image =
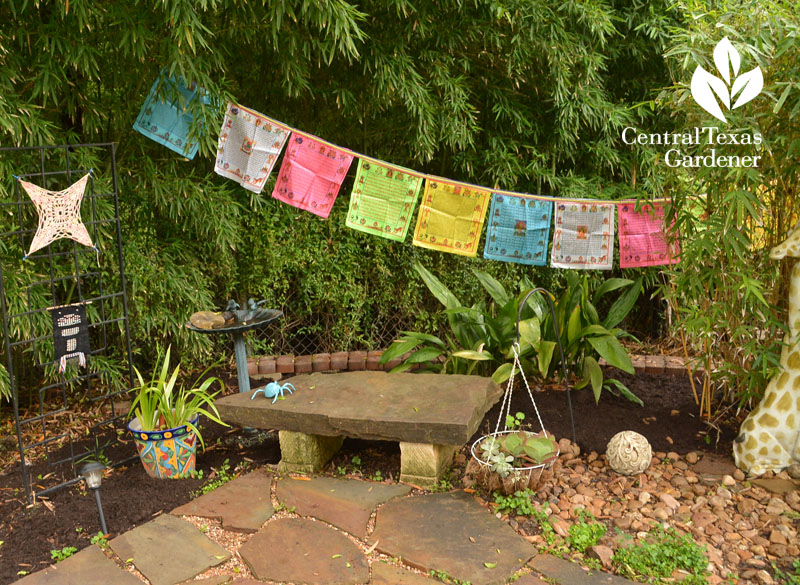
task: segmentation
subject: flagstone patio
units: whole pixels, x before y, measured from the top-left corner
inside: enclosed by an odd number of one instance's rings
[[[136,585],[144,575],[152,585],[205,585],[279,583],[318,585],[431,585],[441,582],[428,575],[432,572],[473,585],[503,585],[515,574],[519,585],[541,585],[546,582],[561,585],[624,585],[626,580],[599,572],[591,574],[575,564],[537,553],[535,547],[478,503],[470,493],[459,491],[436,494],[409,495],[409,486],[325,477],[275,477],[259,469],[113,539],[104,551],[94,545],[43,571],[25,577],[15,585]],[[219,521],[219,531],[197,524],[197,520]],[[219,535],[232,530],[242,535],[240,539],[226,540]]]

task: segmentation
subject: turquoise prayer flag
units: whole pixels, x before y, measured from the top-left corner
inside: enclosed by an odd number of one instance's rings
[[[167,78],[161,76],[152,86],[149,94],[140,111],[133,128],[149,138],[163,145],[190,160],[194,158],[198,150],[198,141],[189,139],[189,130],[193,119],[188,110],[189,104],[201,94],[205,103],[209,103],[208,99],[203,90],[193,83],[188,88],[183,79],[171,77]],[[158,98],[157,91],[160,84],[168,85],[162,91],[162,98]]]
[[[489,215],[488,227],[484,251],[484,257],[488,259],[540,266],[546,265],[550,225],[552,214],[552,202],[529,197],[494,193]]]

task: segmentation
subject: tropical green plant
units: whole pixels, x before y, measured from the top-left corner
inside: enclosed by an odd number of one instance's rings
[[[564,352],[567,371],[579,377],[576,388],[582,388],[590,384],[597,402],[603,389],[618,392],[631,401],[641,405],[641,401],[622,383],[614,379],[605,379],[597,358],[602,357],[608,364],[633,375],[634,369],[629,355],[618,339],[629,335],[624,330],[618,327],[634,306],[641,292],[642,276],[634,281],[621,278],[611,278],[604,281],[591,294],[588,276],[579,276],[573,272],[566,272],[567,287],[554,304],[555,322],[543,296],[531,297],[535,315],[541,324],[538,351],[538,369],[544,379],[551,379],[558,371],[559,362],[557,350],[559,338]],[[621,291],[602,319],[597,308],[607,295],[615,291]]]
[[[519,316],[519,356],[521,365],[526,374],[537,374],[544,379],[551,379],[558,374],[559,357],[557,351],[559,339],[564,350],[567,373],[579,376],[578,389],[590,384],[598,401],[603,388],[619,392],[631,401],[642,403],[618,380],[606,380],[596,357],[602,357],[611,365],[629,373],[635,373],[628,353],[618,340],[628,334],[617,326],[632,309],[641,291],[641,278],[635,281],[618,278],[609,279],[599,286],[590,299],[588,277],[567,273],[567,288],[554,305],[555,322],[551,314],[547,300],[540,294],[528,295],[533,287],[525,278],[521,283],[522,292],[510,296],[501,283],[487,273],[474,269],[474,274],[491,298],[488,307],[483,301],[467,307],[436,277],[420,264],[415,264],[415,268],[431,292],[444,307],[449,330],[444,339],[431,334],[405,331],[381,356],[381,364],[410,353],[392,372],[405,371],[420,363],[425,370],[444,373],[490,375],[498,384],[510,378],[517,335],[517,321]],[[612,291],[623,291],[601,320],[596,305]]]
[[[187,390],[183,382],[179,384],[180,364],[169,374],[171,347],[168,347],[150,380],[145,381],[138,369],[134,370],[139,384],[132,389],[134,396],[130,408],[129,417],[135,417],[143,431],[172,429],[185,425],[196,434],[204,449],[204,444],[200,428],[195,423],[197,416],[202,415],[223,426],[229,426],[220,420],[218,411],[213,400],[224,388],[223,382],[217,377],[208,377],[198,384],[198,380],[207,374],[207,368]],[[214,383],[218,383],[218,388],[212,389]]]

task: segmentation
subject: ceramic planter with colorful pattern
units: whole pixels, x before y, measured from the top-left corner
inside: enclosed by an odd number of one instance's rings
[[[129,421],[128,428],[135,440],[140,459],[148,475],[155,478],[182,478],[190,476],[195,471],[195,458],[197,439],[196,434],[186,425],[171,429],[152,431],[143,431],[137,418]],[[196,425],[200,417],[195,417],[190,423]]]

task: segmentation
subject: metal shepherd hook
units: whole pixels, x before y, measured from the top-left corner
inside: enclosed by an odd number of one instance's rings
[[[558,326],[555,311],[550,292],[542,287],[536,287],[530,291],[524,298],[519,308],[516,324],[516,342],[519,347],[520,335],[519,328],[523,309],[531,295],[537,292],[542,292],[547,301],[553,322],[554,331],[559,349],[564,380],[567,395],[569,412],[573,443],[577,444],[575,427],[571,397],[571,392],[568,380],[568,376],[565,359]]]

